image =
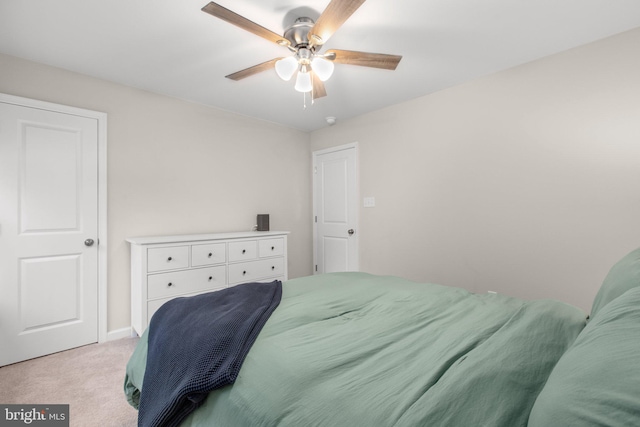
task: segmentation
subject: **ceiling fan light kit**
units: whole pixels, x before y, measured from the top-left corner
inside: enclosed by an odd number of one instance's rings
[[[305,93],[311,92],[311,101],[327,95],[323,82],[328,80],[334,72],[334,63],[363,66],[391,70],[395,70],[402,56],[333,49],[323,55],[318,52],[328,40],[353,13],[363,4],[365,0],[332,0],[316,22],[307,17],[299,17],[281,36],[213,2],[209,3],[202,8],[203,11],[286,48],[293,52],[293,56],[273,59],[226,76],[233,80],[239,80],[269,69],[273,68],[281,79],[288,81],[297,73],[294,90]]]
[[[275,66],[275,70],[278,76],[285,81],[289,81],[292,77],[298,70],[298,61],[294,56],[290,56],[277,61],[276,60]]]
[[[306,93],[312,91],[313,87],[311,79],[311,75],[307,69],[307,65],[301,65],[300,70],[297,75],[296,82],[294,89],[299,92]]]
[[[308,73],[312,70],[319,79],[324,82],[330,78],[334,69],[334,64],[319,55],[312,53],[312,50],[302,47],[293,55],[276,61],[274,68],[278,76],[285,81],[289,81],[297,71],[300,78],[300,73]],[[312,90],[310,83],[307,87],[309,88],[303,92],[308,92]],[[296,90],[301,91],[298,87],[296,84]],[[301,78],[306,80],[306,76]]]
[[[327,60],[319,56],[315,56],[311,62],[311,66],[315,73],[318,78],[323,82],[328,80],[332,75],[334,70],[334,66],[333,62]]]

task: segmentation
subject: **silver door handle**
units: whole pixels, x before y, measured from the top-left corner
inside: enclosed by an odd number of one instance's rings
[[[350,236],[354,234],[355,232],[355,230],[354,229],[350,229],[349,228],[348,233]]]
[[[92,246],[94,244],[94,240],[92,239],[86,239],[84,242],[85,245],[88,246]]]

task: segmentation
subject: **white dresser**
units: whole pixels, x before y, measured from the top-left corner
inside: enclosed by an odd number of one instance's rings
[[[132,327],[141,336],[155,311],[164,303],[175,297],[188,296],[220,289],[248,282],[269,282],[273,280],[287,280],[287,232],[268,231],[270,232],[243,232],[208,234],[141,237],[134,237],[125,239],[131,244],[131,304]]]

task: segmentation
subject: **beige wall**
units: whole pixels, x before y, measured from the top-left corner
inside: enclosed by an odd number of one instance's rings
[[[130,306],[129,249],[124,239],[129,236],[249,230],[255,223],[256,213],[270,213],[271,230],[289,230],[289,275],[295,277],[310,274],[312,261],[309,187],[310,183],[310,157],[308,149],[308,134],[212,108],[185,102],[0,54],[0,92],[108,113],[108,330],[113,331],[130,325]]]
[[[362,270],[463,287],[479,292],[490,290],[527,298],[557,298],[588,310],[598,287],[613,262],[640,244],[640,54],[640,29],[636,30],[343,122],[311,134],[311,150],[358,141],[360,150],[360,196],[375,196],[377,207],[360,210],[360,265]]]

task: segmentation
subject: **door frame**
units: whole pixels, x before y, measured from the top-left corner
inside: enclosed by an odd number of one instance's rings
[[[40,109],[60,113],[80,116],[97,120],[98,126],[98,314],[98,343],[108,341],[107,292],[107,266],[108,262],[107,219],[107,114],[100,112],[43,101],[11,95],[0,93],[0,102],[31,108]]]
[[[313,259],[312,274],[317,274],[316,270],[317,266],[317,215],[316,213],[318,208],[316,200],[317,200],[316,187],[317,182],[316,163],[317,156],[350,149],[355,149],[355,164],[356,172],[355,195],[356,201],[355,205],[357,209],[355,221],[355,232],[356,258],[354,262],[355,270],[359,270],[359,234],[360,230],[359,226],[360,216],[359,202],[360,186],[360,175],[359,148],[357,140],[356,142],[331,147],[312,152],[312,163],[311,167],[312,179],[312,206],[313,242]]]

